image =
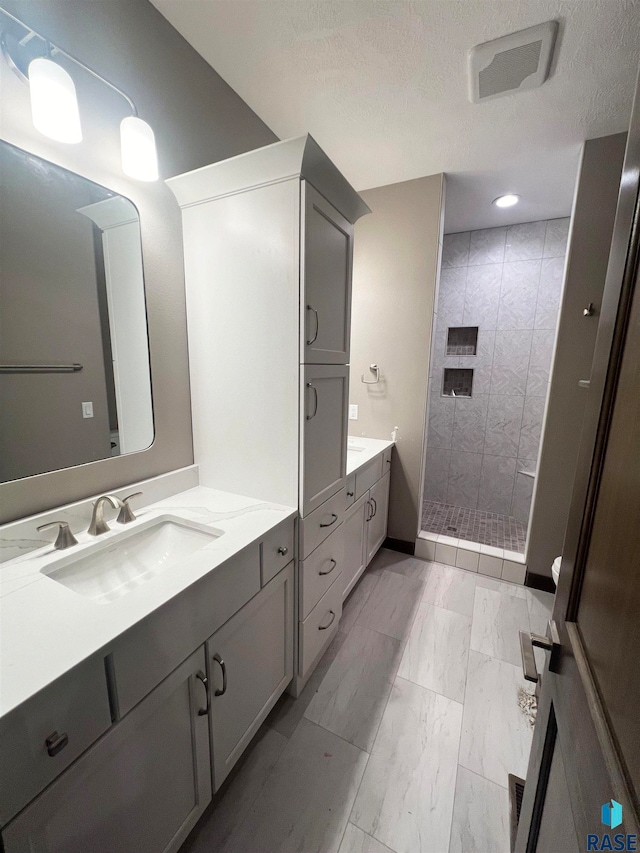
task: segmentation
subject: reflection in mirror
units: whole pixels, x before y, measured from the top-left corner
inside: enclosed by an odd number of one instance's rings
[[[0,141],[0,483],[141,450],[151,446],[154,434],[143,272],[138,211],[130,201],[86,179]]]

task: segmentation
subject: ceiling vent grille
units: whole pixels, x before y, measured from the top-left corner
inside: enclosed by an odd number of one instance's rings
[[[540,87],[548,77],[558,26],[557,21],[550,21],[477,46],[470,51],[469,60],[470,82],[470,97],[473,102],[479,102],[515,92]]]

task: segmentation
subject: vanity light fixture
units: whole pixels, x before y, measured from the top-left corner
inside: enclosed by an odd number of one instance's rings
[[[515,194],[506,194],[498,197],[494,199],[493,204],[498,207],[503,208],[510,207],[516,205],[520,201],[520,197]]]
[[[157,153],[154,133],[150,125],[138,116],[136,105],[128,95],[88,66],[51,42],[4,9],[0,9],[0,13],[25,30],[24,35],[17,37],[14,29],[2,27],[0,49],[8,65],[21,80],[28,83],[30,88],[32,119],[36,129],[51,139],[66,143],[78,143],[82,141],[82,131],[74,81],[66,69],[55,60],[59,56],[79,67],[122,97],[127,103],[131,114],[123,119],[120,126],[121,157],[123,172],[129,177],[143,181],[155,181],[159,179]]]

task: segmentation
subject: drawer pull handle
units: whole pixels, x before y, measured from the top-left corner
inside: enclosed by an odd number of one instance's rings
[[[288,552],[288,547],[284,546],[280,546],[277,550],[277,553],[283,556],[286,556]]]
[[[335,568],[337,564],[336,560],[332,558],[329,559],[332,564],[331,568],[327,571],[320,571],[317,573],[321,576],[323,576],[331,574]]]
[[[354,492],[352,491],[347,491],[347,496],[350,497],[354,497]]]
[[[313,336],[309,340],[308,338],[306,342],[308,346],[312,345],[317,339],[319,331],[319,319],[318,312],[311,305],[307,305],[307,311],[313,312],[315,319],[315,332]]]
[[[372,496],[371,500],[373,504],[373,513],[371,517],[373,518],[377,513],[377,501]]]
[[[332,526],[338,519],[338,518],[337,514],[333,513],[331,513],[332,519],[329,523],[322,523],[318,526],[321,528],[326,528]]]
[[[373,508],[372,504],[370,500],[366,500],[367,511],[367,515],[365,519],[366,522],[369,522],[373,516]]]
[[[56,730],[48,737],[47,737],[45,742],[47,749],[48,755],[52,757],[56,756],[63,748],[65,748],[69,741],[68,736],[65,732],[60,736]]]
[[[213,660],[217,662],[221,668],[223,681],[222,688],[221,690],[216,689],[214,693],[215,696],[221,696],[225,694],[227,689],[227,673],[226,666],[223,660],[220,655],[216,653],[213,656]]]
[[[306,414],[306,420],[311,420],[316,416],[318,408],[318,393],[316,387],[311,383],[307,383],[305,387],[312,389],[314,393],[314,409],[312,414]]]
[[[198,709],[198,716],[204,716],[208,714],[210,702],[209,697],[209,686],[208,679],[202,671],[198,671],[195,675],[198,680],[202,683],[205,688],[206,700],[206,705],[204,709]]]
[[[327,625],[325,626],[320,626],[319,625],[318,630],[322,631],[323,630],[327,630],[333,623],[335,619],[335,612],[332,610],[328,611],[331,615],[331,619]]]

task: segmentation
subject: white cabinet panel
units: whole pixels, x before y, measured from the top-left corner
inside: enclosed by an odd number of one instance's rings
[[[337,576],[342,572],[344,565],[344,546],[342,524],[304,560],[299,563],[300,615],[301,620],[305,618],[332,584]]]
[[[367,494],[362,496],[347,512],[343,523],[344,533],[344,551],[343,576],[344,598],[347,596],[366,567],[367,550],[366,545],[366,527],[365,518],[370,511]]]
[[[299,543],[299,559],[305,559],[313,551],[330,535],[335,531],[342,521],[345,508],[345,490],[340,490],[317,509],[304,518],[299,519],[298,523]]]
[[[390,471],[371,488],[369,495],[369,503],[371,507],[366,525],[367,529],[367,565],[384,542],[387,532],[388,502],[390,478]]]
[[[206,708],[206,692],[197,675],[204,677],[205,658],[202,646],[185,661],[121,722],[115,726],[3,830],[4,850],[8,853],[35,851],[50,853],[172,853],[178,849],[211,799],[210,755],[207,716],[198,713]]]
[[[303,680],[307,678],[313,666],[326,648],[337,631],[342,611],[343,583],[340,574],[329,589],[303,622],[300,623],[299,653],[299,674]]]
[[[302,266],[301,327],[303,338],[301,349],[301,360],[306,363],[329,364],[347,364],[349,359],[351,286],[351,278],[353,243],[353,226],[307,182],[302,182],[303,204],[302,240],[303,244]]]
[[[302,438],[300,450],[301,454],[300,512],[304,517],[345,486],[346,476],[347,442],[348,380],[349,369],[345,366],[312,366],[305,366],[302,376],[301,401],[301,420]]]
[[[293,676],[293,561],[241,610],[207,641],[207,659],[211,698],[211,740],[213,748],[213,774],[215,790],[219,788],[250,740]]]
[[[378,455],[355,473],[355,499],[358,500],[381,478],[384,472],[383,469],[382,455]]]

